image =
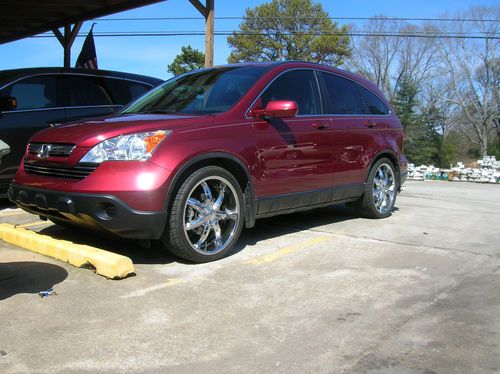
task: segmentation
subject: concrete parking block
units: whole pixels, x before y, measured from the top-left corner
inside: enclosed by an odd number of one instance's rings
[[[17,227],[14,225],[4,223],[0,225],[0,237],[3,241],[29,250],[35,252],[64,261],[78,267],[91,266],[97,274],[112,279],[121,279],[133,273],[134,273],[134,266],[131,259],[125,256],[110,252],[97,248],[86,245],[77,244],[69,241],[57,239],[28,230],[22,227]]]

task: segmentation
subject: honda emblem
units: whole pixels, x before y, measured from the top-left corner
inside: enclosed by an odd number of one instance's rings
[[[40,158],[47,158],[51,149],[52,145],[50,144],[42,144],[39,153],[36,155]]]

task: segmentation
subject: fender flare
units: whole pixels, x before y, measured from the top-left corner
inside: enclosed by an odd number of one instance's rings
[[[365,178],[365,184],[366,184],[368,176],[370,172],[370,171],[377,159],[379,159],[381,156],[388,155],[392,156],[396,161],[394,164],[396,170],[397,186],[399,192],[401,185],[400,181],[401,177],[400,172],[399,157],[397,153],[393,150],[391,149],[385,149],[376,153],[372,158],[372,160],[367,170],[367,174]]]
[[[240,169],[244,171],[247,183],[243,190],[243,195],[245,207],[245,224],[246,228],[254,227],[257,207],[254,190],[249,169],[241,159],[230,153],[224,152],[208,152],[196,156],[190,159],[181,165],[176,172],[168,188],[164,204],[165,211],[168,211],[169,205],[172,200],[175,191],[185,172],[194,165],[202,161],[213,159],[225,159],[236,163],[239,165]]]

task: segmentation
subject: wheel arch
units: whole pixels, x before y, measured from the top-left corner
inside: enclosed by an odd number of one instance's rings
[[[365,180],[365,184],[369,175],[370,171],[375,163],[380,159],[385,157],[389,159],[393,164],[395,168],[397,181],[397,189],[399,193],[401,189],[401,185],[400,178],[401,180],[400,171],[400,167],[398,159],[398,155],[392,150],[388,149],[379,152],[374,156],[370,165],[368,169],[367,174]]]
[[[255,223],[256,207],[255,196],[250,174],[248,168],[241,159],[236,156],[229,153],[221,152],[210,152],[194,157],[183,164],[177,171],[174,176],[167,192],[165,203],[165,209],[169,212],[171,208],[174,198],[183,181],[195,170],[205,166],[218,166],[223,168],[232,174],[238,182],[243,193],[245,208],[245,226],[248,228],[253,227]]]

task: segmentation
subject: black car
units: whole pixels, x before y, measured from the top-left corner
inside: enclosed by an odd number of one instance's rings
[[[152,77],[112,71],[68,68],[29,68],[21,69],[0,71],[0,139],[10,147],[10,153],[2,158],[0,169],[0,196],[5,194],[7,187],[22,159],[28,140],[35,132],[57,124],[89,117],[109,115],[134,99],[142,95],[164,81]]]

